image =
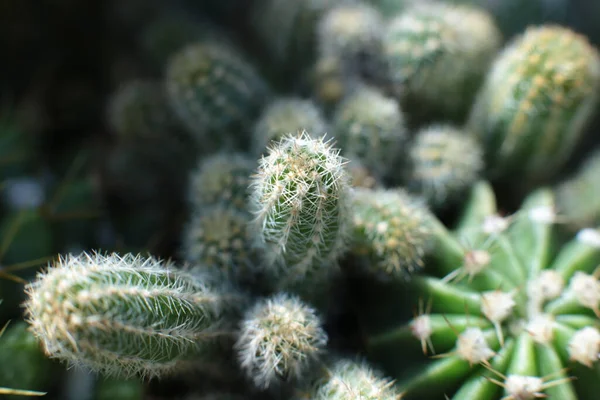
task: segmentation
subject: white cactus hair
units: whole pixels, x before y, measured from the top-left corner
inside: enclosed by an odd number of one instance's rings
[[[307,371],[312,362],[320,356],[328,341],[328,337],[321,325],[321,321],[315,310],[305,304],[296,296],[282,292],[265,299],[259,300],[246,314],[241,326],[238,339],[234,347],[236,351],[240,367],[257,388],[265,389],[275,385],[281,381],[301,379]]]
[[[171,263],[156,258],[130,254],[121,255],[84,252],[78,255],[68,254],[53,262],[46,271],[40,272],[35,280],[26,287],[27,299],[24,306],[31,331],[39,338],[47,355],[65,362],[74,367],[82,367],[111,376],[129,376],[157,377],[171,373],[177,368],[180,360],[194,351],[199,351],[202,344],[218,335],[223,309],[223,297],[212,285],[174,268]]]

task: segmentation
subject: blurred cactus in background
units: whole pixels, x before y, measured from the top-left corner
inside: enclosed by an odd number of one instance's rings
[[[51,400],[270,400],[527,399],[594,400],[598,397],[600,220],[598,152],[600,73],[598,5],[582,0],[149,0],[143,1],[5,0],[0,6],[0,195],[0,397],[9,399],[45,397]]]

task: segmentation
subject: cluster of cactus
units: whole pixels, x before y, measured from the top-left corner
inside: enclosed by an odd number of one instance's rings
[[[0,341],[0,360],[18,359],[11,368],[0,367],[0,394],[80,398],[142,400],[158,386],[173,400],[258,398],[307,400],[490,399],[520,400],[547,397],[569,400],[595,398],[600,350],[600,206],[597,201],[598,155],[593,153],[569,179],[558,181],[560,171],[573,159],[600,104],[600,56],[587,38],[566,27],[548,24],[528,27],[513,39],[477,1],[310,0],[306,1],[258,0],[246,3],[210,0],[198,6],[137,5],[154,10],[134,38],[144,73],[119,78],[103,108],[109,140],[99,161],[98,186],[107,205],[102,227],[79,217],[92,201],[93,184],[57,162],[62,184],[38,178],[37,154],[23,136],[0,125],[0,157],[3,186],[0,226],[0,278],[13,279],[0,282],[0,322],[18,315],[16,305],[24,298],[22,320],[12,323]],[[220,18],[244,23],[241,33],[229,28]],[[211,16],[184,12],[196,8],[216,13]],[[26,162],[12,162],[10,156],[26,155]],[[11,282],[19,294],[4,288]]]

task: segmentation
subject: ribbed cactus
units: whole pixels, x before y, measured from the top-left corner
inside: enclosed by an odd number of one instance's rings
[[[401,399],[403,395],[394,386],[394,381],[384,376],[380,371],[376,370],[363,360],[359,360],[339,359],[331,363],[330,367],[325,372],[325,376],[316,382],[310,390],[306,393],[301,392],[297,394],[296,399],[327,400],[397,400]]]
[[[293,97],[286,97],[277,99],[263,110],[262,114],[255,124],[254,128],[252,145],[253,153],[260,156],[272,142],[277,141],[289,134],[295,134],[305,131],[310,132],[311,136],[320,137],[327,132],[327,123],[319,108],[310,100]]]
[[[437,2],[414,5],[389,21],[383,41],[384,55],[387,65],[390,83],[394,91],[399,93],[403,107],[415,121],[449,118],[459,121],[464,119],[489,66],[501,44],[501,36],[491,17],[484,10],[470,6],[458,6]]]
[[[191,207],[196,209],[218,205],[228,205],[244,211],[247,205],[247,194],[251,175],[256,166],[256,162],[251,159],[244,153],[216,153],[200,160],[195,170],[191,173],[187,197]]]
[[[595,150],[573,175],[566,180],[556,185],[553,189],[556,197],[557,207],[560,214],[566,223],[572,227],[579,228],[600,225],[600,150]]]
[[[257,257],[249,231],[250,215],[245,212],[226,205],[218,205],[201,209],[197,209],[187,223],[183,236],[183,254],[186,260],[195,265],[203,266],[210,270],[221,274],[230,280],[238,282],[243,279],[250,278],[255,269]]]
[[[566,28],[555,26],[540,26],[530,28],[506,47],[495,61],[479,94],[470,116],[469,127],[480,139],[485,151],[487,167],[494,178],[510,178],[516,173],[525,181],[544,179],[549,177],[564,165],[581,136],[596,107],[600,87],[600,59],[596,50],[588,43],[587,39]]]
[[[410,146],[409,153],[409,166],[406,178],[406,186],[413,192],[423,197],[431,207],[441,208],[454,203],[477,181],[483,169],[483,152],[477,140],[466,132],[454,126],[437,124],[427,127],[418,132]]]
[[[531,399],[546,396],[558,399],[595,399],[600,388],[596,369],[600,347],[600,285],[597,267],[600,262],[600,231],[587,228],[561,247],[555,247],[555,230],[557,218],[554,201],[549,190],[541,189],[528,197],[519,211],[510,216],[499,216],[490,186],[481,181],[474,189],[472,197],[456,229],[451,234],[441,223],[431,220],[435,244],[430,253],[432,261],[426,265],[426,275],[416,277],[407,285],[375,289],[378,299],[368,307],[377,310],[373,324],[366,322],[371,315],[363,314],[366,329],[379,325],[370,331],[368,340],[369,354],[397,378],[408,399],[443,399],[445,395],[455,399]],[[407,293],[417,315],[406,324],[399,324],[402,313],[400,293]],[[405,367],[415,360],[424,358],[421,352],[433,357],[420,368],[409,372]]]
[[[270,148],[268,154],[260,160],[258,169],[251,182],[250,210],[255,216],[253,223],[257,244],[264,259],[265,268],[283,279],[292,281],[303,277],[311,270],[317,268],[330,268],[344,249],[350,226],[349,201],[349,179],[343,165],[344,161],[339,155],[339,151],[323,138],[314,139],[304,132],[300,134],[287,136]]]
[[[241,324],[239,335],[235,346],[240,366],[247,377],[259,388],[268,388],[282,382],[295,382],[304,378],[309,372],[310,367],[322,353],[328,341],[328,337],[321,325],[321,321],[315,310],[302,302],[299,298],[284,293],[280,293],[263,300],[259,300],[251,309],[247,311]]]
[[[423,267],[424,256],[427,249],[430,232],[428,221],[430,214],[425,206],[401,189],[393,190],[380,189],[374,190],[358,188],[353,192],[352,199],[353,233],[351,250],[353,254],[359,257],[361,266],[367,273],[386,279],[404,279],[416,270]]]
[[[130,141],[139,141],[143,142],[144,138],[153,139],[164,138],[166,143],[169,139],[174,139],[180,129],[180,124],[169,105],[162,82],[146,80],[134,80],[125,83],[113,94],[109,100],[107,113],[108,121],[111,127],[121,140]]]
[[[338,106],[333,117],[332,130],[343,155],[350,159],[359,161],[373,174],[380,179],[393,173],[394,166],[403,155],[403,148],[407,141],[408,134],[404,119],[404,115],[398,103],[394,98],[387,97],[375,88],[363,86],[352,93]]]
[[[318,54],[320,58],[334,57],[340,59],[344,66],[349,72],[360,75],[381,72],[381,68],[377,69],[380,56],[382,40],[384,29],[383,18],[375,8],[365,3],[355,2],[357,3],[342,3],[328,10],[322,17],[317,27],[318,43]]]
[[[167,374],[178,367],[178,362],[198,356],[206,345],[222,334],[227,313],[233,309],[235,296],[223,291],[208,279],[193,276],[151,257],[145,258],[129,254],[122,256],[81,253],[62,257],[45,272],[39,274],[37,280],[27,286],[28,299],[24,305],[32,331],[40,339],[48,356],[110,375],[128,376],[136,374],[149,377]]]
[[[171,57],[166,70],[166,87],[172,108],[199,143],[205,147],[214,146],[218,148],[230,146],[243,146],[248,140],[248,125],[252,123],[270,96],[270,91],[266,83],[251,64],[234,48],[218,42],[205,41],[191,44],[181,49]]]

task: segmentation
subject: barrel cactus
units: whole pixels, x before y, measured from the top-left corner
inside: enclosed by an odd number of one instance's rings
[[[496,59],[477,98],[469,119],[469,127],[481,141],[485,151],[486,162],[489,172],[494,179],[506,178],[517,172],[526,181],[542,180],[551,177],[568,159],[594,113],[600,88],[600,58],[596,49],[582,36],[564,27],[545,25],[530,28],[510,43]]]
[[[600,385],[597,378],[598,355],[600,350],[600,286],[597,267],[600,262],[600,231],[593,229],[582,230],[562,247],[555,248],[557,216],[553,197],[548,189],[541,189],[528,197],[520,210],[509,216],[499,216],[490,186],[483,181],[475,186],[471,200],[456,229],[451,233],[439,222],[432,221],[432,231],[435,242],[424,275],[418,276],[405,286],[414,305],[415,315],[408,323],[395,324],[399,314],[398,305],[379,289],[379,306],[387,309],[388,321],[378,321],[379,327],[369,323],[368,347],[371,355],[382,362],[387,372],[398,378],[399,387],[406,392],[406,399],[443,399],[445,395],[455,399],[530,399],[548,396],[557,399],[596,399]],[[404,369],[412,356],[422,360],[422,367],[415,372]],[[396,287],[393,296],[399,300],[399,292]],[[378,310],[379,319],[387,311]],[[432,357],[427,362],[422,353]]]

